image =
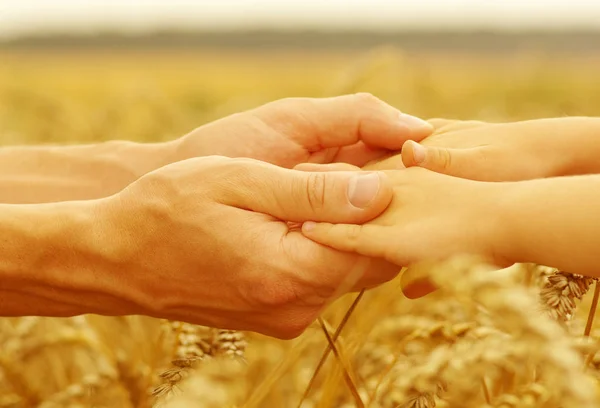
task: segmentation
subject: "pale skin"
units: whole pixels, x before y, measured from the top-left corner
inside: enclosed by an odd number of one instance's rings
[[[71,316],[86,313],[109,315],[140,314],[226,328],[251,330],[282,338],[297,337],[329,302],[347,291],[376,286],[396,276],[398,268],[388,262],[334,250],[308,239],[290,225],[308,220],[363,223],[379,215],[389,204],[393,193],[390,179],[381,172],[310,173],[290,169],[301,162],[325,163],[343,162],[361,166],[400,148],[407,140],[422,140],[434,130],[430,124],[405,114],[366,93],[326,99],[288,98],[204,126],[169,143],[143,145],[127,142],[67,147],[16,147],[0,149],[0,203],[0,280],[0,316]]]
[[[391,169],[386,171],[394,186],[394,197],[390,206],[382,215],[367,223],[344,224],[306,222],[301,229],[305,236],[336,249],[385,260],[402,267],[422,261],[439,260],[458,254],[469,254],[482,257],[501,266],[519,262],[533,262],[588,276],[600,276],[597,260],[597,246],[600,236],[600,174],[600,162],[596,159],[600,153],[600,118],[561,118],[502,124],[433,120],[437,131],[420,144],[406,141],[401,154],[364,166],[370,170]],[[316,171],[352,170],[351,166],[337,164],[328,166],[300,165],[298,169]],[[406,293],[413,298],[433,288],[408,288]]]

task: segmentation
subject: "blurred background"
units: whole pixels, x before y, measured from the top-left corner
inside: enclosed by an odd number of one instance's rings
[[[85,142],[113,139],[158,140],[174,138],[208,121],[279,98],[291,96],[325,96],[362,91],[371,92],[407,112],[425,117],[444,117],[501,121],[549,116],[600,115],[600,2],[589,0],[333,0],[196,0],[192,1],[42,0],[0,1],[0,143]]]
[[[600,115],[600,0],[319,0],[0,0],[0,145],[44,143],[85,143],[116,139],[157,141],[175,138],[209,121],[277,99],[294,96],[330,96],[363,91],[372,93],[404,111],[418,116],[503,121],[555,116]],[[157,375],[171,365],[174,335],[164,338],[158,320],[140,317],[106,318],[94,315],[69,319],[26,318],[0,320],[0,408],[149,407],[154,403],[148,392],[163,381]],[[472,319],[473,305],[463,314],[460,303],[419,301],[406,303],[394,281],[366,295],[345,332],[341,348],[366,379],[383,380],[382,372],[404,358],[404,333],[389,335],[398,317],[414,318],[435,336]],[[212,394],[245,398],[251,394],[247,407],[295,407],[314,372],[326,341],[319,329],[309,331],[294,344],[249,336],[248,370],[234,375],[227,371],[202,390],[204,401]],[[339,367],[331,363],[314,385],[315,407],[348,406],[327,404],[327,398],[349,398]],[[348,297],[327,312],[326,321],[340,323],[354,298]],[[475,385],[482,379],[466,365],[464,381]],[[406,360],[413,369],[415,360],[429,371],[428,358]],[[430,351],[441,337],[422,349],[423,356],[436,355]]]

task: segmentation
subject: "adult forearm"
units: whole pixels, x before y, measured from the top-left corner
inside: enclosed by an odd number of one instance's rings
[[[0,149],[0,203],[38,203],[93,199],[107,196],[116,193],[146,173],[176,160],[175,142],[148,144],[120,141],[112,141],[93,145],[67,146],[28,146],[6,147]]]
[[[532,262],[559,268],[568,272],[591,276],[600,276],[600,267],[598,263],[598,246],[600,242],[600,176],[592,175],[557,178],[513,183],[498,188],[506,188],[502,203],[499,203],[499,220],[503,225],[502,232],[498,237],[502,242],[498,249],[500,255],[511,262]],[[497,214],[490,214],[493,218]]]
[[[119,288],[119,260],[111,244],[112,239],[108,236],[100,218],[96,212],[93,201],[29,205],[0,205],[0,316],[20,316],[27,315],[50,316],[69,316],[86,313],[113,314],[117,309],[132,310],[131,304],[114,295],[115,288]]]

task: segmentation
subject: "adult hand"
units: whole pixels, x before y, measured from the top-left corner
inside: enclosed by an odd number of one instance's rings
[[[436,129],[433,135],[418,143],[409,141],[404,144],[401,155],[370,163],[364,169],[379,170],[418,166],[438,172],[463,178],[485,181],[515,181],[578,174],[596,173],[600,168],[596,159],[600,151],[600,146],[597,142],[597,136],[600,129],[600,118],[556,118],[497,124],[473,121],[456,121],[437,119],[429,121]]]
[[[433,127],[425,121],[403,113],[369,94],[360,93],[332,98],[289,98],[276,101],[246,112],[235,114],[201,127],[178,140],[176,157],[180,159],[211,155],[253,158],[288,168],[303,162],[325,163],[336,162],[345,162],[360,166],[383,156],[391,150],[399,150],[407,139],[419,141],[431,134]]]
[[[310,324],[328,302],[347,291],[374,286],[393,278],[400,269],[390,264],[334,250],[309,240],[298,231],[291,231],[285,221],[327,220],[334,222],[365,222],[377,216],[388,206],[392,196],[390,180],[381,173],[346,172],[314,173],[286,169],[251,159],[235,159],[213,156],[182,161],[149,173],[119,193],[100,202],[97,217],[105,224],[120,267],[109,293],[136,306],[124,311],[122,305],[115,313],[135,313],[226,328],[251,330],[282,338],[296,337]]]

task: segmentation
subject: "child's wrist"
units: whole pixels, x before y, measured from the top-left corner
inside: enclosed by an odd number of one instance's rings
[[[553,173],[548,177],[558,176],[596,174],[600,172],[600,163],[597,158],[600,154],[600,118],[582,117],[555,119],[562,122],[559,126],[557,122],[553,136],[557,143],[552,143],[552,153],[551,161],[553,168]]]
[[[492,258],[498,265],[505,266],[520,262],[526,262],[527,257],[525,253],[525,247],[523,243],[527,242],[526,231],[526,220],[521,219],[520,212],[521,206],[525,205],[527,197],[528,185],[532,181],[514,182],[496,183],[496,201],[497,205],[495,214],[490,214],[494,219],[494,228],[490,237]]]

